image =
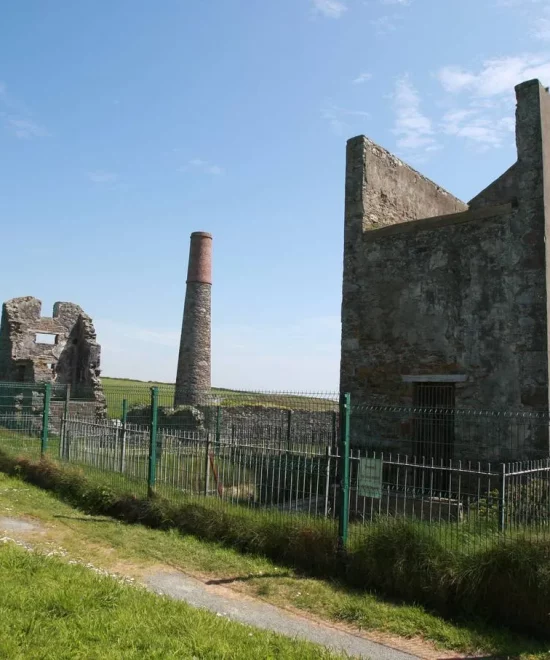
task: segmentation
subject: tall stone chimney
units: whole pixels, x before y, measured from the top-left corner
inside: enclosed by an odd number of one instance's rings
[[[201,393],[209,392],[211,387],[211,297],[212,275],[212,235],[205,232],[195,232],[191,234],[186,293],[179,353],[174,406],[197,403]]]

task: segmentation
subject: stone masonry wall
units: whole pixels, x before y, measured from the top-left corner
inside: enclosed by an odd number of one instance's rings
[[[518,86],[517,129],[518,162],[473,201],[471,211],[464,211],[465,206],[425,180],[411,181],[411,170],[396,167],[388,158],[373,157],[374,144],[362,137],[349,142],[346,184],[346,216],[342,324],[341,391],[350,391],[353,400],[392,404],[410,404],[413,384],[403,381],[403,375],[462,375],[466,381],[455,384],[457,406],[496,409],[548,408],[547,274],[545,249],[545,206],[550,202],[550,170],[542,165],[550,156],[550,97],[536,80]],[[547,449],[548,435],[543,429],[527,437],[521,454]],[[394,183],[395,196],[389,199],[378,181],[385,176]],[[372,230],[372,226],[389,225],[409,221],[408,225]],[[439,206],[438,218],[428,219]]]
[[[247,444],[263,446],[286,447],[288,439],[288,432],[290,423],[290,441],[295,444],[329,446],[334,446],[338,442],[339,424],[336,410],[296,410],[264,406],[244,405],[238,406],[220,407],[220,435],[223,441],[232,441],[238,444]],[[217,422],[217,406],[198,405],[196,406],[184,406],[174,409],[159,408],[158,419],[158,430],[169,429],[209,432],[211,439],[214,439]],[[129,411],[128,422],[147,426],[150,417],[150,406],[136,406]]]
[[[225,439],[234,438],[236,442],[247,444],[261,444],[286,447],[290,428],[290,442],[305,445],[320,445],[324,447],[334,445],[338,440],[338,421],[333,411],[311,410],[294,410],[257,406],[234,406],[221,409],[221,433]],[[210,429],[215,429],[216,408],[210,408],[205,414]]]
[[[517,203],[517,193],[518,195],[517,185],[518,179],[517,164],[514,164],[492,183],[469,202],[469,209],[475,209],[484,207],[497,205],[506,202],[510,202]]]
[[[356,401],[372,400],[377,393],[367,383],[362,365],[371,345],[360,334],[362,325],[375,325],[378,316],[384,312],[377,305],[367,310],[365,297],[371,289],[374,296],[382,298],[384,293],[379,290],[376,281],[370,281],[365,259],[368,248],[364,236],[380,228],[409,222],[426,217],[462,212],[467,209],[466,205],[383,149],[364,136],[359,136],[348,141],[346,159],[345,211],[341,365],[340,391],[350,392]]]
[[[195,282],[187,284],[187,288],[185,302],[183,327],[181,337],[178,364],[178,379],[176,385],[176,404],[193,403],[195,397],[201,393],[210,391],[211,353],[211,285],[206,283]]]
[[[468,209],[468,205],[459,200],[387,151],[364,136],[359,136],[348,140],[346,162],[345,231],[346,257],[353,258],[353,245],[349,241],[356,241],[365,231],[427,217],[460,212]],[[354,265],[346,263],[348,270]]]
[[[57,385],[65,385],[86,390],[89,399],[95,402],[99,413],[103,414],[106,408],[100,377],[100,358],[101,352],[91,318],[76,304],[65,302],[55,302],[52,318],[41,316],[41,301],[30,296],[12,299],[3,304],[0,330],[0,381],[20,383],[51,383]],[[53,343],[42,342],[42,333],[53,336]]]

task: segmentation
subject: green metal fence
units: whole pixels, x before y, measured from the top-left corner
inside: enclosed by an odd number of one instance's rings
[[[547,538],[550,534],[550,461],[548,449],[549,414],[370,406],[351,402],[350,396],[215,392],[199,397],[190,405],[173,408],[174,388],[151,386],[106,388],[106,401],[94,399],[91,393],[57,385],[2,383],[0,387],[0,451],[36,458],[44,457],[81,468],[94,480],[139,496],[159,494],[176,502],[198,497],[217,506],[236,506],[273,519],[295,515],[331,528],[341,547],[360,540],[372,524],[382,520],[408,519],[448,545],[463,551],[515,537]]]

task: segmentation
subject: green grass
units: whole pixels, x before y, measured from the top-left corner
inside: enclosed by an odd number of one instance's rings
[[[154,595],[140,588],[124,585],[111,578],[99,576],[80,566],[66,564],[54,558],[45,558],[6,543],[0,551],[0,656],[11,660],[22,659],[58,660],[64,658],[108,659],[121,658],[265,658],[312,659],[337,657],[318,647],[230,622],[213,614],[191,608],[185,604]]]
[[[301,409],[315,411],[336,411],[338,406],[335,401],[328,399],[295,394],[279,394],[259,393],[218,388],[212,388],[210,397],[206,395],[204,405],[220,405],[224,407],[245,406],[255,406],[274,407],[284,409]],[[102,382],[105,396],[107,400],[109,416],[114,417],[120,417],[122,410],[122,400],[127,399],[129,406],[146,405],[150,403],[151,387],[155,386],[159,388],[159,405],[163,407],[171,407],[175,389],[174,384],[155,382],[149,382],[125,379],[102,377]]]
[[[215,580],[232,581],[233,586],[250,595],[263,598],[277,605],[290,606],[327,619],[344,621],[363,629],[407,637],[419,637],[434,642],[438,647],[464,653],[480,652],[487,655],[515,656],[544,653],[545,645],[541,642],[478,622],[446,620],[431,613],[421,606],[389,601],[363,591],[352,590],[337,582],[313,578],[261,556],[240,553],[217,542],[202,540],[190,535],[183,535],[176,529],[163,530],[149,528],[139,524],[128,525],[108,517],[85,515],[47,492],[13,477],[0,474],[0,515],[32,516],[47,525],[48,533],[42,537],[43,549],[47,551],[51,543],[63,546],[74,557],[108,568],[124,565],[127,573],[135,575],[160,563],[179,568],[189,573]],[[386,550],[388,563],[395,560]],[[404,569],[397,566],[396,573]]]

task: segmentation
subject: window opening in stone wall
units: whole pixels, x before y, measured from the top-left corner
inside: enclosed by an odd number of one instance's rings
[[[53,345],[57,343],[57,335],[48,333],[36,333],[35,338],[35,343],[46,344]]]
[[[413,384],[413,407],[423,409],[415,413],[414,426],[414,453],[419,458],[425,458],[428,462],[433,458],[435,464],[446,463],[453,457],[454,439],[454,416],[453,411],[455,407],[455,383],[429,382],[418,382]]]
[[[16,382],[25,382],[27,369],[26,365],[22,364],[18,365],[17,364],[16,377]]]

